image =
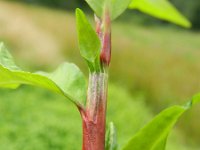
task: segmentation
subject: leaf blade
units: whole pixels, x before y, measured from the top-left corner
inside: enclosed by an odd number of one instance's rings
[[[124,146],[122,150],[139,150],[143,149],[148,150],[165,150],[166,143],[167,141],[168,135],[175,124],[182,114],[187,110],[191,108],[191,107],[199,102],[200,102],[200,94],[198,94],[194,96],[190,102],[183,106],[179,106],[177,105],[166,109],[159,114],[151,121],[144,127],[136,133],[136,135]]]
[[[86,1],[89,5],[95,12],[100,18],[103,14],[103,11],[105,3],[105,0],[86,0]]]
[[[37,74],[41,75],[47,78],[55,83],[64,93],[66,95],[71,99],[75,99],[76,102],[81,101],[83,105],[84,104],[86,99],[86,81],[84,76],[77,66],[72,63],[68,63],[66,62],[62,64],[55,70],[56,71],[50,73],[42,72],[37,72]]]
[[[141,150],[141,148],[145,149],[146,150],[153,150],[153,147],[155,147],[154,143],[158,142],[157,139],[158,141],[160,136],[161,137],[170,129],[171,129],[175,122],[174,120],[175,120],[183,113],[185,109],[183,107],[175,106],[165,110],[160,114],[154,118],[152,122],[151,122],[137,133],[129,142],[123,149],[124,150],[133,150],[131,149],[137,150]],[[166,122],[168,119],[172,120],[171,122],[167,124]],[[170,117],[172,118],[169,118]],[[160,124],[157,124],[158,123]],[[163,130],[164,129],[166,130]]]
[[[86,96],[84,93],[86,93],[86,85],[85,81],[84,76],[76,66],[70,63],[65,63],[58,68],[55,72],[51,73],[32,73],[23,71],[16,66],[11,56],[7,50],[4,46],[0,46],[0,88],[10,88],[12,89],[17,88],[22,84],[32,85],[35,86],[44,88],[64,96],[66,97],[74,103],[78,104],[79,103],[84,103]],[[67,75],[68,78],[62,78]],[[77,91],[79,92],[73,92],[73,90]],[[64,85],[67,84],[69,85]]]
[[[111,19],[112,20],[116,19],[119,16],[126,10],[131,1],[132,0],[122,0],[124,1],[120,0],[86,0],[86,1],[89,5],[95,12],[100,18],[102,18],[104,11],[105,7],[109,7],[107,8],[110,13]]]
[[[99,38],[97,34],[93,29],[91,25],[87,19],[85,15],[80,9],[76,9],[76,19],[78,32],[78,36],[79,46],[80,52],[83,58],[88,62],[88,67],[89,65],[90,70],[94,71],[95,70],[99,70],[100,68],[99,62],[100,60],[100,55],[101,43]]]
[[[171,3],[166,0],[132,0],[131,4],[129,6],[130,9],[137,9],[144,13],[145,13],[154,17],[168,21],[176,24],[187,28],[191,27],[191,23],[180,13],[179,12]]]

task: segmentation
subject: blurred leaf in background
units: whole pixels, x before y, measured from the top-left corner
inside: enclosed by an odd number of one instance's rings
[[[194,29],[199,29],[200,27],[200,1],[198,0],[171,0],[174,5],[188,18],[190,19],[188,20],[191,20]]]
[[[145,13],[158,18],[161,19],[166,20],[184,27],[188,27],[187,28],[191,27],[191,23],[174,7],[171,3],[166,0],[134,0],[130,3],[129,8],[132,9],[137,9]]]

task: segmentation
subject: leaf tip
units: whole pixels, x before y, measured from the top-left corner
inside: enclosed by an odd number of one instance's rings
[[[83,12],[80,8],[76,8],[75,12],[77,17],[78,16],[79,16],[83,14]]]
[[[187,20],[187,22],[185,24],[185,28],[191,28],[192,26],[191,22]]]
[[[192,103],[193,105],[199,103],[200,101],[200,93],[197,94],[192,97]]]
[[[188,29],[192,27],[192,23],[185,17],[181,15],[182,20],[181,18],[181,20],[177,21],[177,25],[179,25],[185,28],[189,28]]]

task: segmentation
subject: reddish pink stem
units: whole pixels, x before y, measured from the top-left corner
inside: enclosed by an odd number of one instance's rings
[[[86,110],[80,109],[81,115],[82,115],[83,125],[83,145],[82,150],[104,150],[105,148],[105,134],[106,114],[106,108],[107,88],[107,74],[103,73],[94,73],[90,75],[88,91],[87,105]]]
[[[104,32],[103,30],[102,41],[102,48],[100,56],[100,59],[102,63],[103,64],[107,66],[109,66],[111,59],[111,21],[109,13],[109,11],[105,10],[105,13],[103,23],[103,28]]]

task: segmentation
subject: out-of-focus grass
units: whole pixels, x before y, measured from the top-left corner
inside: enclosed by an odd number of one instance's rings
[[[143,95],[146,102],[158,110],[171,103],[177,103],[181,100],[184,100],[200,90],[200,82],[199,78],[200,70],[199,60],[200,52],[200,33],[195,33],[179,29],[152,27],[144,27],[134,24],[129,24],[117,22],[113,24],[113,55],[110,73],[110,80],[117,82],[122,87],[127,88],[134,97],[139,93]],[[75,19],[74,15],[68,12],[39,7],[35,7],[18,3],[12,3],[4,1],[0,1],[0,40],[5,42],[11,50],[17,61],[22,67],[31,69],[35,68],[48,70],[54,68],[65,59],[72,61],[79,65],[86,74],[87,69],[79,54],[76,37],[76,32]],[[188,130],[188,135],[187,140],[196,134],[197,138],[200,134],[199,126],[200,122],[198,119],[199,109],[195,109],[184,116],[181,126],[185,126],[184,131]],[[129,132],[122,134],[124,132],[119,132],[125,140],[124,136],[129,136]],[[117,102],[115,110],[121,108]],[[10,108],[13,104],[13,109],[16,104],[10,102]],[[119,117],[116,122],[122,122]],[[8,91],[5,97],[9,97]],[[32,99],[38,99],[32,95]],[[130,129],[125,127],[124,131]],[[130,115],[134,116],[134,114],[130,112]],[[65,122],[62,128],[64,130]],[[120,125],[117,125],[120,131]],[[41,111],[38,115],[40,121],[39,114],[43,112]],[[119,140],[123,143],[123,139]],[[28,110],[28,105],[26,109]]]
[[[81,150],[81,120],[78,112],[71,102],[60,96],[47,92],[46,90],[23,86],[23,87],[15,91],[11,90],[1,90],[0,103],[0,149],[5,150]],[[118,133],[119,146],[121,146],[141,127],[152,118],[151,112],[144,102],[143,97],[139,95],[133,98],[123,89],[111,84],[109,87],[108,116],[108,122],[112,121],[115,123]],[[198,150],[193,147],[187,145],[177,132],[174,132],[170,138],[168,145],[168,150],[180,149],[183,150]]]
[[[150,98],[155,102],[155,100],[161,104],[166,104],[166,99],[171,101],[184,100],[196,92],[200,91],[200,81],[198,77],[200,73],[200,66],[198,62],[200,54],[200,42],[199,33],[194,33],[187,31],[168,28],[160,28],[132,26],[124,23],[119,23],[114,26],[114,40],[113,53],[114,53],[113,60],[112,71],[120,73],[119,77],[123,77],[125,84],[133,89],[145,90]],[[131,82],[130,84],[130,79],[136,83]],[[118,80],[118,76],[114,77]]]
[[[62,97],[52,94],[41,89],[23,87],[16,91],[6,90],[1,90],[0,113],[0,149],[11,150],[63,150],[67,149],[72,150],[76,150],[81,149],[81,121],[78,110],[67,100]],[[111,119],[115,123],[118,130],[120,144],[123,143],[128,139],[147,121],[151,118],[151,113],[145,105],[142,99],[138,96],[134,102],[128,93],[124,90],[111,85],[109,89],[109,99],[108,123]],[[133,119],[131,118],[134,116],[138,116]],[[116,109],[120,107],[122,109]]]

